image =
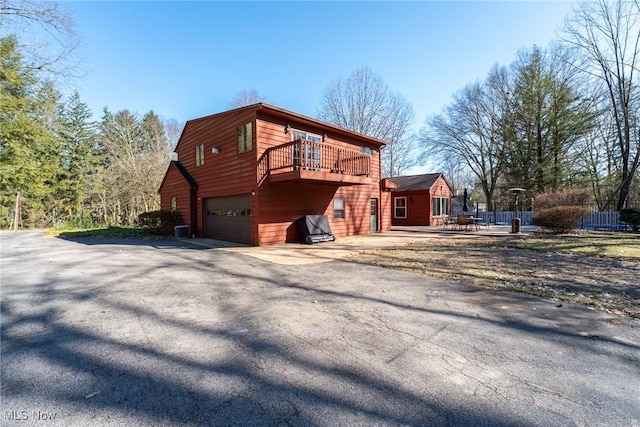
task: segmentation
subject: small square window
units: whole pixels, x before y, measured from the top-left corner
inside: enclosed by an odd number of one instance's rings
[[[334,212],[334,219],[344,219],[345,217],[345,207],[344,198],[334,198],[334,204],[333,202]]]

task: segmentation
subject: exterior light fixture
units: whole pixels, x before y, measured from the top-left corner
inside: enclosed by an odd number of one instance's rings
[[[217,146],[213,146],[211,149],[211,153],[214,154],[219,154],[220,152],[220,148]]]
[[[284,133],[287,134],[291,131],[291,128],[289,124],[287,124],[284,129]]]

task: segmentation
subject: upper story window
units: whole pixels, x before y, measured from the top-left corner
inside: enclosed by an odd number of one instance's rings
[[[292,140],[294,141],[300,139],[304,139],[312,142],[316,142],[321,143],[323,138],[319,135],[311,133],[301,131],[297,130],[293,130],[292,133]]]
[[[201,145],[196,146],[196,166],[200,166],[204,165],[204,144],[199,144]]]
[[[309,170],[320,170],[322,157],[320,145],[322,142],[322,136],[315,134],[292,129],[292,141],[294,141],[302,139],[317,144],[304,144],[302,151],[301,153],[299,145],[294,146],[293,155],[293,161],[294,167]]]
[[[237,138],[238,152],[241,153],[251,151],[253,146],[253,142],[252,121],[244,125],[237,128]]]
[[[372,149],[369,147],[362,146],[361,148],[361,152],[366,154],[371,155],[372,153]]]

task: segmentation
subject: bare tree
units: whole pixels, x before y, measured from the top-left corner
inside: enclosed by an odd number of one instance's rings
[[[152,110],[140,119],[126,109],[114,114],[106,110],[101,125],[101,141],[105,151],[105,167],[100,177],[99,193],[103,200],[102,204],[111,212],[112,221],[116,223],[133,223],[140,213],[159,208],[159,198],[157,192],[169,162],[172,142],[163,122]]]
[[[36,0],[0,0],[0,18],[2,22],[0,33],[4,36],[11,34],[15,34],[20,44],[19,48],[29,69],[45,74],[48,79],[68,79],[77,77],[83,74],[77,54],[80,43],[71,14],[66,9],[66,5],[54,1]]]
[[[507,69],[495,66],[492,70],[486,82],[470,84],[454,95],[453,101],[442,113],[429,119],[421,131],[421,141],[427,148],[428,153],[444,165],[452,161],[464,164],[475,176],[486,199],[489,210],[493,209],[493,197],[498,181],[504,170],[503,156],[501,154],[504,128],[503,123],[506,100],[509,92]]]
[[[608,95],[608,105],[614,126],[612,138],[615,142],[616,150],[618,183],[615,191],[611,193],[604,207],[608,207],[617,197],[617,210],[623,209],[630,193],[631,185],[640,165],[640,148],[638,120],[638,114],[640,90],[637,74],[640,64],[640,3],[636,1],[613,1],[599,0],[580,4],[575,11],[575,16],[566,23],[563,41],[581,52],[588,59],[583,70],[603,84]]]
[[[184,127],[184,123],[182,123],[175,119],[169,119],[163,118],[162,120],[165,129],[170,150],[174,151],[176,147]]]
[[[366,67],[356,69],[347,79],[338,78],[331,82],[323,92],[319,114],[319,118],[347,129],[388,142],[382,153],[383,172],[390,176],[399,176],[410,167],[420,164],[422,159],[416,139],[412,133],[414,114],[413,108],[404,97],[397,93],[393,93],[382,79]]]
[[[237,108],[262,102],[266,102],[266,97],[262,95],[254,88],[242,90],[235,94],[230,103],[230,108]]]

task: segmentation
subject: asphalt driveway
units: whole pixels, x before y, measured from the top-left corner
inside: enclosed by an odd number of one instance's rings
[[[587,307],[568,304],[558,308],[553,301],[477,287],[337,260],[299,265],[282,265],[226,248],[205,247],[188,241],[65,239],[45,237],[39,232],[1,233],[1,425],[257,425],[518,425],[577,425],[640,426],[640,321],[610,316]]]

